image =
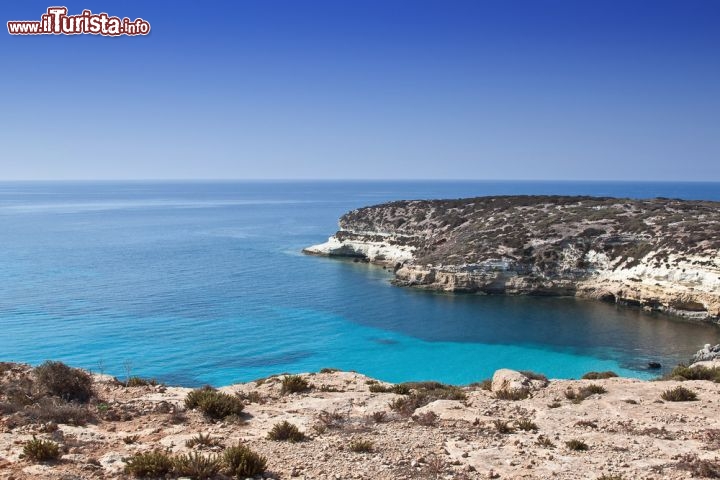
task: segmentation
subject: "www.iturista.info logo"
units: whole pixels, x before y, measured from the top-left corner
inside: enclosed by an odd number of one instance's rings
[[[140,18],[131,21],[128,17],[121,19],[115,16],[110,16],[106,13],[95,14],[86,9],[80,15],[68,15],[67,7],[48,7],[47,12],[42,15],[40,21],[7,21],[8,32],[12,35],[34,35],[51,34],[60,35],[89,34],[111,36],[130,35],[147,35],[150,31],[150,23]]]

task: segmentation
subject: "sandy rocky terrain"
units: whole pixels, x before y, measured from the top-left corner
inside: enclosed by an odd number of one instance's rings
[[[194,450],[208,456],[241,442],[268,459],[263,478],[298,479],[521,479],[666,479],[720,477],[720,384],[707,380],[679,381],[644,381],[622,378],[590,380],[534,380],[511,370],[499,370],[490,382],[460,388],[431,385],[412,385],[386,392],[393,385],[378,382],[360,374],[330,370],[300,375],[312,385],[307,391],[281,394],[284,374],[259,381],[225,387],[221,391],[244,398],[245,409],[239,418],[211,422],[199,410],[185,410],[184,401],[191,389],[156,385],[129,387],[108,376],[93,375],[93,395],[86,407],[92,418],[85,426],[36,422],[21,422],[6,404],[13,385],[34,375],[29,365],[2,364],[0,439],[0,479],[104,479],[131,478],[124,470],[127,460],[137,453],[161,449],[178,454]],[[54,440],[61,448],[60,460],[44,463],[22,458],[24,444],[33,438]],[[298,443],[268,440],[267,435],[274,425],[287,419],[308,436]],[[661,400],[662,392],[680,385],[697,393],[697,401],[672,402]],[[185,442],[201,433],[217,438],[223,446],[189,448]],[[414,410],[399,411],[390,407],[419,397],[431,402]],[[578,392],[589,385],[601,386],[582,400],[569,399],[568,391]],[[359,440],[367,441],[368,452],[356,452],[350,447]],[[566,442],[583,441],[588,450],[573,450]],[[503,392],[520,392],[520,400],[501,399]],[[720,360],[704,362],[706,366],[720,367]]]

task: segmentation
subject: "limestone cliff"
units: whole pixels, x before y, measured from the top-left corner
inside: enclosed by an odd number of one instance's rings
[[[305,253],[332,256],[355,257],[395,267],[395,284],[453,292],[583,296],[701,319],[720,320],[720,202],[675,200],[662,198],[645,200],[572,196],[496,196],[454,200],[400,201],[357,209],[342,216],[339,223],[340,230],[325,243],[304,249]]]

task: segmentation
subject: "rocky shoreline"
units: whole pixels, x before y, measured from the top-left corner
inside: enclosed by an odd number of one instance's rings
[[[307,254],[358,259],[393,268],[396,285],[452,292],[496,294],[579,296],[702,320],[720,322],[720,202],[660,199],[642,200],[590,197],[544,196],[498,196],[456,200],[402,201],[357,209],[343,215],[339,222],[340,229],[327,242],[304,249]]]
[[[211,391],[213,395],[230,397],[238,414],[211,408],[201,402],[189,408],[192,389],[159,385],[138,378],[123,382],[106,375],[93,375],[91,397],[69,402],[52,394],[37,369],[18,364],[0,363],[0,479],[89,479],[152,478],[126,469],[155,454],[155,469],[162,458],[190,460],[216,461],[237,444],[246,447],[265,459],[261,473],[230,476],[221,462],[210,474],[166,471],[164,478],[389,479],[647,479],[716,478],[720,473],[720,418],[717,413],[720,390],[720,361],[704,365],[703,376],[716,375],[713,380],[687,380],[679,374],[696,379],[691,369],[677,370],[673,381],[646,381],[614,377],[608,372],[589,373],[584,380],[548,380],[538,374],[500,369],[491,380],[460,388],[429,382],[392,385],[355,373],[330,369],[299,375],[281,375]],[[47,442],[58,446],[57,459],[39,462],[27,456],[28,443]],[[286,421],[301,434],[292,441],[277,437],[278,426]],[[679,386],[697,396],[694,400],[673,396]]]

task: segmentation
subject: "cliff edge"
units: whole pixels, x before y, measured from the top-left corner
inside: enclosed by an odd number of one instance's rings
[[[327,256],[354,257],[395,268],[395,284],[452,292],[498,294],[565,295],[586,297],[699,319],[720,321],[720,202],[679,200],[660,198],[644,200],[581,196],[490,196],[465,199],[400,201],[352,210],[341,217],[338,231],[325,243],[305,248],[304,253]]]

